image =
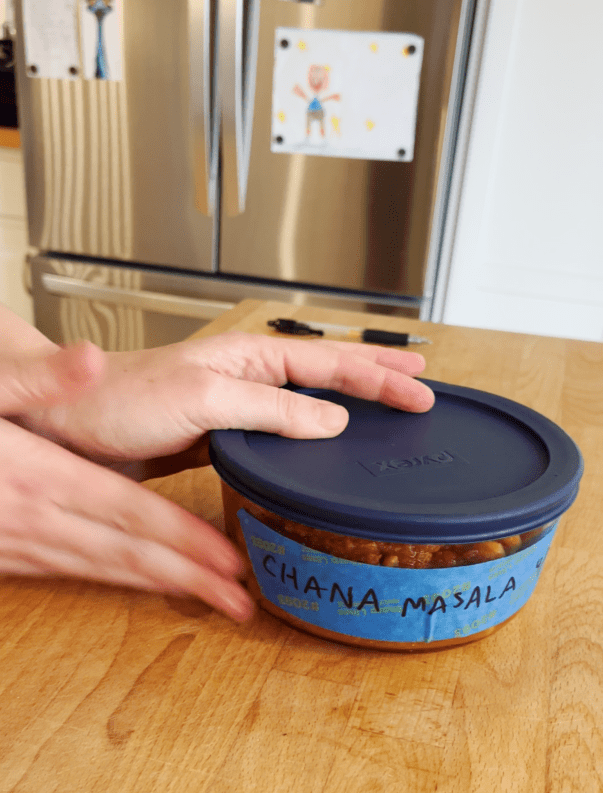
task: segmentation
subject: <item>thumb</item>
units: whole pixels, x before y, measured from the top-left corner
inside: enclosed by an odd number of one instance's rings
[[[70,402],[99,382],[103,375],[105,366],[105,353],[94,344],[85,341],[50,354],[23,355],[19,357],[0,358],[0,415],[18,414],[34,408],[38,408],[62,402]]]

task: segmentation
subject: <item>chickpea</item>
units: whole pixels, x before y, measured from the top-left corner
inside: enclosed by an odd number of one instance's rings
[[[425,545],[401,545],[398,554],[400,561],[400,566],[414,569],[425,568],[429,567],[432,559],[433,553],[432,548],[435,546]]]
[[[350,560],[369,564],[378,565],[381,558],[381,552],[376,542],[369,541],[369,542],[360,539],[354,538],[351,544],[350,555]]]
[[[451,547],[444,547],[436,553],[432,559],[432,567],[446,568],[458,566],[460,560],[458,554]]]
[[[550,524],[545,525],[547,526],[538,527],[522,534],[521,539],[524,546],[532,544],[543,532]]]
[[[428,568],[449,568],[477,564],[495,560],[514,553],[535,541],[551,524],[545,525],[521,534],[502,538],[498,541],[487,541],[479,543],[443,545],[429,544],[407,544],[391,542],[379,542],[309,527],[273,513],[231,491],[233,513],[241,505],[259,520],[284,536],[309,548],[340,558],[356,562],[393,568],[423,569]]]
[[[381,560],[381,565],[387,567],[400,567],[399,557],[394,554],[388,554],[383,556]]]
[[[463,556],[464,564],[476,564],[494,560],[505,556],[505,550],[503,546],[500,542],[490,541],[486,541],[473,546]]]
[[[507,555],[518,551],[522,544],[522,539],[520,535],[512,535],[514,536],[507,537],[500,539],[500,543],[504,548]]]

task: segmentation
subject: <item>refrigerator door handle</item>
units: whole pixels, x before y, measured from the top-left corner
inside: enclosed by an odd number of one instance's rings
[[[259,0],[219,0],[218,23],[218,81],[221,100],[222,154],[222,184],[224,208],[227,215],[234,216],[243,213],[245,206],[252,132],[259,29]]]
[[[140,290],[133,290],[105,285],[65,276],[42,272],[41,279],[42,283],[47,292],[62,297],[74,297],[120,304],[150,312],[209,320],[216,318],[237,304],[214,300],[189,298],[176,295]]]
[[[192,154],[195,197],[195,204],[198,210],[210,217],[214,215],[217,197],[218,149],[218,139],[219,123],[215,105],[215,87],[212,83],[213,72],[211,63],[212,49],[212,8],[213,0],[188,0],[189,38],[189,88],[190,94],[189,107],[192,138]]]

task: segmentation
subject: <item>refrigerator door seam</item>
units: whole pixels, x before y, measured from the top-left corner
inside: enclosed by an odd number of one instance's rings
[[[219,93],[221,97],[222,161],[223,189],[225,210],[230,217],[244,213],[245,208],[253,122],[259,29],[259,0],[220,0],[218,30],[219,46],[218,77]]]
[[[195,204],[198,210],[209,217],[214,215],[216,206],[217,168],[217,152],[214,143],[214,128],[216,122],[211,104],[212,94],[210,88],[212,76],[211,59],[211,0],[189,0],[189,72],[190,110],[193,141],[193,165],[195,189]]]

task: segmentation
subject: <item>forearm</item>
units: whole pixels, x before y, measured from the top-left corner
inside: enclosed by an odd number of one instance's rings
[[[0,303],[0,358],[27,352],[52,352],[59,347],[49,340],[38,330]]]

